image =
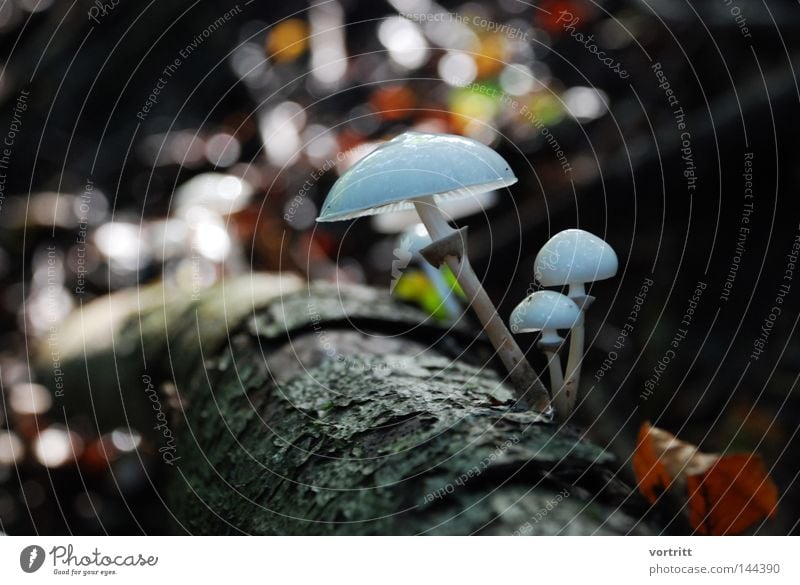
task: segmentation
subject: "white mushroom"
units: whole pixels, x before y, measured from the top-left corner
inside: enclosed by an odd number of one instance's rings
[[[558,329],[573,329],[583,325],[583,313],[573,300],[563,294],[551,291],[538,291],[525,298],[513,311],[510,318],[511,329],[514,333],[541,332],[541,337],[536,346],[544,353],[548,361],[551,384],[551,393],[556,411],[560,417],[566,418],[571,411],[570,398],[564,382],[558,351],[564,340],[558,333]]]
[[[599,237],[580,229],[569,229],[554,235],[542,248],[534,261],[534,274],[538,282],[544,286],[568,286],[568,296],[584,311],[589,307],[594,298],[586,294],[585,284],[615,276],[618,268],[618,259],[613,249]],[[571,330],[565,389],[568,398],[570,411],[574,408],[580,379],[580,371],[584,348],[584,326],[582,322]]]
[[[405,209],[416,209],[433,241],[420,253],[437,268],[444,262],[450,267],[509,373],[511,381],[517,390],[519,399],[529,401],[534,409],[549,415],[551,411],[546,391],[502,320],[469,263],[466,250],[466,227],[456,231],[448,223],[438,206],[441,200],[471,197],[481,193],[509,186],[517,181],[507,162],[493,150],[474,140],[455,135],[408,132],[390,141],[364,157],[339,178],[329,193],[317,221],[337,221]]]

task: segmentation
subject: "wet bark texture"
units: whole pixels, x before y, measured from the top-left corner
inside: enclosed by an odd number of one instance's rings
[[[614,458],[570,428],[544,423],[533,412],[514,412],[510,389],[488,365],[491,347],[463,327],[447,329],[412,307],[393,302],[385,291],[320,285],[309,289],[294,283],[277,294],[254,294],[249,303],[219,302],[220,290],[211,294],[212,304],[196,303],[184,306],[158,355],[171,357],[161,371],[171,381],[177,454],[169,491],[177,531],[208,534],[594,534],[647,533],[629,488],[614,478]]]

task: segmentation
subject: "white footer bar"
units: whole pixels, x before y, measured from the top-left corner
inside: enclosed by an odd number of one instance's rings
[[[797,539],[784,537],[687,538],[681,537],[594,537],[395,538],[221,537],[0,537],[0,583],[80,582],[125,584],[160,583],[191,578],[213,583],[212,579],[256,579],[266,583],[383,584],[412,585],[432,583],[462,584],[513,583],[561,584],[568,583],[678,583],[799,583]]]

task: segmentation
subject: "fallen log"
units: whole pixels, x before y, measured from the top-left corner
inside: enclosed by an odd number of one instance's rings
[[[305,285],[296,279],[258,276],[230,280],[192,300],[180,294],[148,291],[147,309],[116,315],[111,344],[93,349],[90,357],[68,354],[64,361],[125,362],[125,379],[115,379],[128,403],[145,402],[141,379],[154,382],[169,410],[169,418],[156,433],[168,472],[167,500],[176,532],[198,534],[549,534],[643,534],[653,530],[640,520],[643,508],[628,486],[614,477],[614,457],[582,436],[577,429],[546,422],[536,413],[517,409],[510,386],[497,374],[490,345],[467,326],[436,322],[416,308],[393,301],[385,291],[349,286]],[[112,351],[122,338],[144,349],[121,358]]]

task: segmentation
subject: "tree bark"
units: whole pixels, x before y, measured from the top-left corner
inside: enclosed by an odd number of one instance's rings
[[[127,394],[142,399],[140,376],[160,383],[171,412],[167,429],[174,440],[170,446],[160,437],[169,467],[169,504],[176,532],[199,534],[608,534],[649,533],[638,498],[614,476],[614,458],[571,427],[546,423],[534,411],[516,411],[511,388],[497,374],[488,342],[464,325],[441,324],[414,308],[393,301],[386,292],[362,287],[315,285],[308,288],[292,278],[244,277],[208,292],[195,302],[180,294],[145,292],[152,299],[171,299],[139,313],[116,317],[115,337],[140,339],[144,358],[134,351],[125,358]],[[92,355],[93,363],[108,362],[110,346]]]

